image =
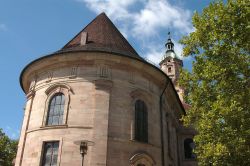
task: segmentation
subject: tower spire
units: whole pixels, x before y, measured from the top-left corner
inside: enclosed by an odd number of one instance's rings
[[[171,39],[171,35],[169,31],[168,34],[168,40],[166,44],[165,45],[166,49],[167,47],[166,53],[169,51],[174,51],[174,44]]]
[[[167,74],[172,81],[178,93],[181,100],[182,102],[183,100],[184,89],[183,88],[179,86],[178,82],[180,74],[180,69],[182,68],[183,64],[182,60],[177,56],[174,50],[174,44],[171,39],[171,35],[169,31],[168,33],[168,39],[165,45],[166,49],[165,56],[164,54],[163,59],[160,63],[160,67],[163,72]]]

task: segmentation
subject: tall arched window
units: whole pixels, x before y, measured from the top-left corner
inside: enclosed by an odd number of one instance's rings
[[[58,125],[63,124],[64,104],[65,106],[65,97],[63,93],[56,93],[50,100],[48,110],[48,114],[47,118],[46,125]]]
[[[143,142],[148,142],[148,117],[147,108],[145,104],[142,100],[137,100],[135,104],[135,140]]]

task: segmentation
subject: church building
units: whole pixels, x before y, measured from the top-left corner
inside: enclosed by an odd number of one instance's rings
[[[23,70],[20,77],[20,84],[27,98],[15,166],[126,166],[193,166],[197,165],[193,151],[194,146],[193,139],[196,132],[193,128],[184,127],[180,119],[186,115],[186,111],[189,106],[183,102],[184,89],[178,85],[179,72],[183,65],[182,61],[176,54],[170,36],[166,44],[166,51],[163,59],[158,66],[153,65],[140,56],[118,30],[105,13],[101,13],[60,50],[35,60],[27,65]]]

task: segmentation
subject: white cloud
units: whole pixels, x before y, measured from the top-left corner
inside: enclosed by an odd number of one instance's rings
[[[141,55],[152,61],[157,64],[159,63],[165,52],[164,44],[160,38],[166,38],[166,35],[169,29],[177,35],[184,35],[194,30],[191,21],[191,12],[188,10],[178,6],[174,4],[170,4],[168,0],[78,0],[76,1],[84,2],[88,8],[97,14],[104,12],[117,24],[123,35],[127,38],[131,37],[136,40],[138,40],[139,47],[143,49],[142,54]],[[179,43],[175,42],[175,50],[177,54],[181,57],[182,51],[182,47]],[[165,31],[164,35],[160,34]]]
[[[157,66],[158,66],[159,62],[161,61],[164,54],[164,49],[159,49],[153,48],[149,50],[148,50],[146,54],[145,55],[145,59],[151,63]]]
[[[137,37],[141,37],[141,35],[145,36],[152,36],[157,34],[159,28],[172,28],[180,31],[182,34],[191,32],[193,29],[191,22],[190,23],[191,17],[191,11],[183,9],[177,6],[169,4],[168,0],[78,0],[76,1],[84,2],[88,8],[98,14],[104,12],[115,21],[121,23],[131,30],[129,35],[134,35]],[[130,8],[139,4],[141,6],[135,11]]]
[[[6,24],[0,24],[0,31],[7,31],[7,27]]]
[[[164,0],[149,0],[146,4],[143,9],[140,10],[140,12],[135,14],[133,31],[137,36],[141,36],[143,35],[150,36],[156,35],[160,28],[170,28],[170,27],[179,31],[182,33],[188,33],[192,31],[192,26],[190,22],[191,15],[189,11],[180,8],[169,4],[168,1]]]
[[[104,12],[111,17],[112,17],[113,20],[118,20],[127,18],[131,16],[128,10],[128,7],[132,5],[137,1],[135,0],[77,0],[80,1],[85,2],[87,6],[88,7],[93,11],[97,13],[98,14],[102,12]]]

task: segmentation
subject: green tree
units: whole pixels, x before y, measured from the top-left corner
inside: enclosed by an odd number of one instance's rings
[[[191,56],[194,58],[192,72],[182,70],[180,84],[187,89],[187,94],[185,100],[192,105],[191,109],[187,111],[187,116],[183,118],[186,125],[191,125],[200,133],[195,137],[196,145],[196,152],[198,157],[199,165],[209,165],[210,161],[213,165],[224,166],[243,166],[250,165],[250,71],[250,0],[228,0],[227,2],[219,1],[214,1],[200,13],[195,13],[192,18],[195,31],[184,37],[180,41],[184,46],[183,52],[184,56]]]
[[[17,142],[16,140],[12,140],[7,136],[5,134],[0,127],[0,166],[11,166],[13,165],[12,162],[16,155],[17,149]]]

